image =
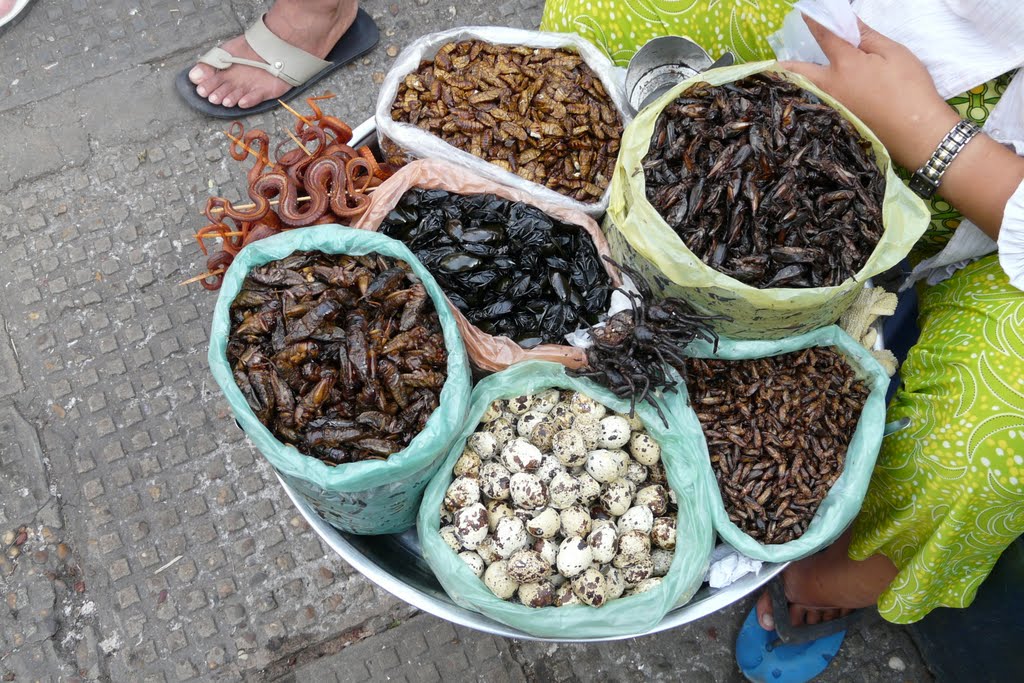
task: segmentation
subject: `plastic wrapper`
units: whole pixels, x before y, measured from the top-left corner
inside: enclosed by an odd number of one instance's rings
[[[837,327],[831,326],[813,332],[778,341],[741,341],[722,339],[715,354],[710,343],[699,341],[688,346],[687,356],[736,360],[768,357],[812,347],[835,347],[853,367],[858,377],[864,380],[870,392],[863,408],[854,434],[848,447],[843,471],[822,502],[805,533],[795,540],[780,544],[763,545],[745,533],[729,520],[710,461],[706,443],[702,440],[702,460],[707,491],[714,502],[712,512],[715,529],[723,540],[744,555],[757,560],[779,563],[801,559],[830,545],[846,530],[860,510],[884,435],[886,415],[886,394],[889,384],[889,377],[870,352]]]
[[[583,392],[614,410],[628,413],[629,403],[614,397],[611,393],[586,380],[568,377],[562,365],[531,361],[483,379],[474,390],[468,417],[442,468],[426,489],[417,522],[422,554],[449,596],[459,605],[477,611],[497,621],[541,638],[610,638],[641,634],[656,626],[674,605],[687,603],[700,586],[707,571],[713,540],[708,498],[702,479],[699,451],[703,438],[695,414],[671,410],[667,428],[647,403],[635,407],[649,434],[659,442],[670,486],[678,500],[677,544],[671,568],[659,586],[648,592],[613,600],[598,608],[582,605],[536,608],[498,599],[439,536],[440,510],[446,489],[452,480],[452,468],[462,452],[468,436],[476,430],[482,414],[493,401],[555,387]],[[665,396],[665,402],[679,401],[681,395]]]
[[[408,74],[416,70],[421,62],[432,60],[439,47],[450,42],[477,39],[492,43],[542,48],[563,48],[575,51],[584,59],[601,81],[626,125],[630,121],[628,101],[623,89],[625,70],[615,66],[592,44],[575,34],[531,31],[502,27],[477,26],[459,28],[423,36],[412,43],[397,57],[380,88],[375,111],[375,120],[381,146],[390,160],[398,147],[408,158],[437,159],[453,162],[486,179],[526,192],[551,205],[582,211],[594,217],[600,217],[607,209],[611,189],[609,185],[598,203],[581,203],[544,186],[524,179],[455,147],[411,124],[393,121],[391,109],[400,85]]]
[[[527,191],[504,186],[482,177],[472,170],[440,161],[420,160],[408,164],[374,191],[370,207],[356,224],[357,228],[376,231],[405,193],[414,188],[437,189],[460,194],[490,194],[536,207],[553,217],[566,223],[578,225],[592,237],[599,256],[610,255],[608,244],[598,225],[586,213],[541,199]],[[471,360],[475,366],[488,371],[498,371],[516,363],[529,360],[540,360],[556,362],[574,369],[586,364],[585,349],[568,345],[542,344],[530,349],[524,349],[508,337],[494,336],[485,333],[472,324],[453,306],[449,305],[464,340]],[[617,271],[605,262],[605,267],[614,286],[622,284]]]
[[[339,529],[358,534],[399,533],[413,526],[423,489],[441,465],[449,444],[463,425],[472,387],[468,360],[456,324],[442,292],[429,273],[401,243],[383,236],[333,225],[326,225],[290,231],[250,244],[238,254],[225,275],[214,313],[208,359],[213,375],[224,394],[239,424],[260,452],[282,476],[323,518]],[[332,466],[278,441],[255,415],[236,384],[225,353],[230,331],[229,309],[251,269],[295,252],[309,250],[356,255],[377,253],[406,261],[426,288],[440,319],[448,354],[447,378],[440,395],[440,404],[421,431],[405,449],[382,460],[371,460]]]
[[[779,339],[833,324],[854,301],[868,279],[893,267],[905,257],[929,225],[930,216],[925,204],[904,185],[894,172],[889,155],[875,135],[845,108],[801,76],[780,70],[774,62],[761,62],[712,70],[685,80],[643,111],[626,130],[612,183],[612,196],[604,227],[614,258],[639,270],[647,278],[657,296],[681,297],[703,313],[725,316],[713,325],[724,336],[745,339]],[[718,86],[761,72],[777,72],[840,111],[872,145],[877,161],[886,178],[886,188],[882,207],[884,234],[867,261],[856,276],[835,287],[757,289],[713,269],[698,258],[646,199],[646,180],[640,165],[647,153],[655,124],[663,109],[690,86],[702,80]]]

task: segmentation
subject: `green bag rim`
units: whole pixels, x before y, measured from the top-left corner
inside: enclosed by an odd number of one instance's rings
[[[364,461],[332,466],[279,441],[252,411],[234,380],[225,353],[230,330],[230,307],[251,269],[298,251],[319,250],[328,253],[358,255],[376,253],[407,262],[416,276],[424,285],[438,313],[448,354],[447,377],[439,397],[439,405],[448,406],[457,413],[460,425],[468,404],[472,384],[466,351],[454,320],[447,312],[447,299],[430,273],[402,243],[375,232],[364,231],[336,224],[325,224],[285,232],[249,244],[238,254],[225,274],[216,304],[211,328],[208,361],[215,379],[228,400],[241,427],[260,452],[282,473],[308,481],[326,490],[351,493],[391,484],[404,478],[406,471],[427,467],[433,459],[440,459],[447,450],[444,446],[433,448],[428,441],[441,428],[442,412],[440,407],[431,415],[422,431],[413,438],[407,447],[383,460]],[[357,243],[349,247],[335,248],[331,243],[353,240]]]

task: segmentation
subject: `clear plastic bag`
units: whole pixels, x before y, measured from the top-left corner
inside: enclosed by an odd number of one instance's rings
[[[481,380],[474,390],[468,417],[443,466],[426,489],[417,522],[422,554],[449,596],[458,604],[540,638],[611,638],[642,634],[657,625],[671,608],[689,601],[700,586],[708,566],[713,543],[710,509],[699,452],[703,437],[696,415],[679,408],[668,410],[669,426],[665,426],[650,405],[640,404],[635,409],[652,437],[660,444],[670,487],[676,494],[678,503],[676,551],[670,570],[659,586],[648,592],[611,601],[599,608],[582,605],[536,608],[498,599],[439,536],[440,510],[446,489],[452,480],[452,469],[463,450],[467,437],[475,431],[484,412],[492,401],[555,387],[583,392],[614,410],[627,413],[629,404],[588,380],[569,377],[561,364],[528,361]],[[680,394],[663,396],[665,406],[681,400]]]
[[[794,540],[782,544],[766,545],[755,540],[729,520],[709,458],[706,441],[701,442],[702,459],[707,490],[713,503],[712,513],[716,531],[724,541],[746,556],[759,560],[778,563],[798,560],[822,549],[834,542],[852,522],[860,510],[884,435],[886,415],[886,393],[890,380],[887,374],[871,353],[838,327],[830,326],[810,333],[776,341],[741,341],[722,339],[717,352],[713,352],[712,345],[702,341],[695,342],[686,349],[687,356],[736,360],[768,357],[812,347],[836,347],[866,383],[870,392],[847,450],[843,472],[824,499],[804,534]]]
[[[382,534],[402,532],[414,524],[423,489],[441,465],[449,445],[463,425],[472,387],[467,355],[446,299],[434,279],[404,245],[383,235],[332,225],[324,225],[285,232],[250,244],[237,255],[226,273],[214,312],[208,358],[211,370],[242,429],[277,471],[327,521],[341,530],[359,534]],[[303,249],[357,255],[377,253],[406,261],[426,288],[440,319],[448,354],[448,376],[440,395],[440,405],[406,448],[384,460],[372,460],[332,466],[280,442],[255,415],[236,384],[225,353],[230,331],[230,307],[251,269]]]
[[[594,220],[583,212],[551,203],[525,191],[511,188],[481,177],[467,168],[436,160],[418,160],[406,165],[374,191],[370,207],[354,227],[375,231],[407,192],[412,188],[437,189],[460,194],[492,194],[514,201],[534,206],[560,221],[580,226],[593,240],[599,256],[610,256],[607,240]],[[542,344],[530,349],[524,349],[508,337],[488,335],[468,321],[458,309],[451,305],[451,311],[457,322],[473,365],[487,371],[499,371],[515,363],[530,360],[541,360],[557,362],[574,369],[586,364],[585,350],[568,344]],[[614,286],[622,283],[616,270],[605,262],[604,266]]]
[[[375,111],[375,120],[382,150],[393,144],[413,158],[446,160],[463,167],[484,178],[530,194],[551,205],[582,211],[593,217],[600,217],[608,206],[610,186],[596,203],[582,203],[539,184],[529,181],[470,154],[411,124],[394,121],[391,116],[391,108],[403,79],[419,67],[421,61],[432,59],[440,46],[450,42],[477,39],[491,43],[543,48],[565,48],[578,52],[599,78],[626,124],[630,121],[628,101],[623,90],[624,70],[615,66],[592,44],[575,34],[531,31],[502,27],[477,26],[459,28],[423,36],[412,43],[397,57],[380,88]]]
[[[723,336],[746,339],[780,339],[835,323],[855,299],[867,280],[900,263],[930,224],[930,214],[924,203],[895,175],[889,155],[877,137],[849,111],[804,78],[779,69],[775,62],[761,62],[717,69],[687,79],[640,113],[626,131],[612,183],[612,195],[604,227],[614,258],[641,271],[658,296],[682,297],[702,312],[726,317],[713,324]],[[882,208],[884,232],[874,251],[856,276],[835,287],[759,289],[743,283],[703,263],[646,199],[646,180],[640,164],[647,153],[655,125],[663,109],[690,86],[702,80],[719,86],[761,72],[775,72],[813,93],[842,113],[872,145],[877,161],[887,180]]]

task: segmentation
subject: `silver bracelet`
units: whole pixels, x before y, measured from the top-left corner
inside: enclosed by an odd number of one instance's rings
[[[981,130],[977,125],[970,121],[960,120],[942,140],[929,160],[919,169],[915,172],[910,181],[909,186],[911,190],[924,199],[930,199],[938,190],[942,178],[949,166],[964,148]]]

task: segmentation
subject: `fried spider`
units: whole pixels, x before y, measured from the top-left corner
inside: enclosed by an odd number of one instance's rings
[[[647,400],[657,411],[660,418],[668,425],[662,409],[654,394],[659,390],[664,393],[675,391],[680,379],[686,377],[685,347],[697,339],[713,342],[717,352],[718,336],[709,326],[710,322],[721,317],[701,315],[682,299],[668,298],[655,301],[649,286],[638,272],[604,257],[609,262],[632,279],[638,293],[618,288],[630,300],[630,308],[612,315],[603,326],[591,327],[589,331],[593,344],[587,350],[587,365],[571,374],[590,379],[612,391],[618,398],[630,398],[630,416],[634,413],[636,403]],[[668,368],[676,369],[677,377],[668,372]]]

